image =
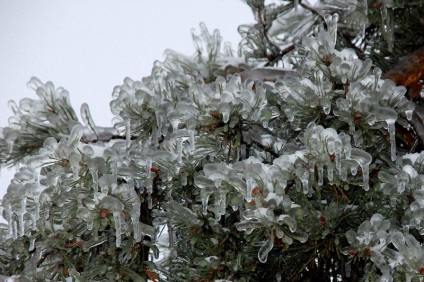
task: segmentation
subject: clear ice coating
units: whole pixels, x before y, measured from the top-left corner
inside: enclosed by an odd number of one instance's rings
[[[93,119],[91,115],[90,110],[88,104],[84,103],[81,106],[81,117],[86,126],[87,127],[91,129],[96,136],[98,136],[98,131]]]
[[[121,225],[121,212],[119,211],[113,211],[113,215],[115,226],[116,245],[116,247],[120,247],[121,243],[121,234],[122,230]]]
[[[258,258],[260,262],[265,263],[267,260],[269,252],[272,250],[274,242],[274,238],[273,235],[270,235],[269,237],[261,247],[258,253]],[[273,232],[269,232],[272,234],[273,234]]]
[[[350,158],[356,160],[361,168],[362,169],[363,181],[363,189],[366,191],[370,190],[369,189],[369,166],[372,161],[372,156],[368,153],[360,149],[354,148],[352,148]]]
[[[69,146],[73,145],[74,146],[79,142],[84,133],[84,128],[81,124],[77,124],[72,128],[68,141],[67,145]]]
[[[118,198],[111,196],[107,195],[102,198],[101,203],[102,206],[109,211],[112,211],[115,226],[116,246],[120,248],[121,242],[122,224],[122,220],[121,216],[122,212],[124,209],[124,204]]]

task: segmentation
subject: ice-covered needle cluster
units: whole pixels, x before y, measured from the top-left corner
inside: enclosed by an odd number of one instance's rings
[[[106,273],[118,265],[134,264],[134,254],[143,244],[156,252],[155,241],[159,225],[168,224],[171,248],[175,249],[170,259],[178,257],[179,245],[193,249],[187,230],[194,232],[203,228],[221,235],[236,231],[247,246],[254,248],[261,263],[266,263],[275,247],[288,249],[294,244],[304,244],[312,237],[311,244],[328,236],[337,237],[336,246],[347,240],[346,255],[355,257],[358,253],[371,260],[384,277],[390,277],[403,270],[410,278],[421,273],[423,250],[409,231],[423,233],[422,155],[402,155],[396,151],[395,124],[407,126],[415,105],[404,97],[405,89],[380,78],[382,72],[368,59],[362,62],[350,48],[338,52],[335,42],[338,16],[325,16],[326,28],[316,27],[312,35],[303,38],[298,51],[304,55],[300,67],[278,80],[254,81],[237,73],[226,75],[221,70],[229,64],[238,64],[241,59],[234,59],[227,45],[222,51],[219,33],[210,34],[202,24],[202,35],[193,35],[199,52],[193,59],[168,50],[165,62],[155,62],[151,75],[139,81],[128,78],[113,90],[111,110],[116,117],[114,126],[108,129],[96,126],[86,103],[81,108],[82,123],[77,120],[66,91],[34,78],[29,84],[39,96],[39,100],[22,100],[19,105],[9,102],[14,114],[9,127],[3,129],[0,141],[2,163],[20,165],[1,204],[9,226],[2,231],[2,241],[10,245],[18,239],[26,248],[18,249],[29,258],[25,266],[25,275],[43,275],[42,266],[49,273],[50,262],[67,259],[61,251],[75,247],[84,254],[92,249],[105,254],[115,250],[113,261],[105,260],[97,271]],[[348,199],[349,190],[361,195],[378,192],[387,199],[387,204],[379,207],[382,214],[377,213],[341,239],[334,233],[339,219],[346,218],[357,209],[356,199]],[[193,265],[211,268],[217,261],[212,254],[193,250]],[[396,223],[383,218],[391,215],[390,207],[401,203],[402,219]],[[371,175],[376,166],[383,167],[383,161],[390,163],[390,169]],[[373,197],[361,196],[368,208],[374,207]],[[74,265],[67,261],[70,276],[79,277]],[[237,259],[230,267],[235,271],[240,268],[243,260]],[[39,257],[53,250],[46,263]],[[218,240],[212,236],[208,242],[217,245]]]

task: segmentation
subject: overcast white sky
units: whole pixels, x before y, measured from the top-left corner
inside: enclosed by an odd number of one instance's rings
[[[79,115],[79,107],[84,101],[89,104],[93,118],[97,125],[110,126],[112,116],[109,109],[109,104],[113,87],[121,83],[126,76],[138,79],[149,74],[153,63],[156,59],[163,60],[163,51],[168,48],[187,54],[194,54],[194,49],[191,38],[190,29],[199,27],[201,21],[205,22],[210,31],[217,28],[225,41],[230,41],[236,50],[240,39],[237,29],[239,24],[253,22],[253,16],[248,6],[240,0],[163,0],[159,1],[147,0],[76,0],[70,1],[54,0],[0,0],[0,127],[6,127],[12,113],[6,103],[12,99],[18,103],[24,97],[37,98],[36,94],[25,86],[31,77],[36,76],[44,82],[50,80],[57,86],[62,86],[70,92],[71,102]],[[0,180],[0,198],[2,198],[15,171],[2,169]]]

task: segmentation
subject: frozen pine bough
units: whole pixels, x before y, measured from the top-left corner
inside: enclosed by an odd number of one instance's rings
[[[34,78],[29,83],[39,96],[38,100],[23,99],[19,104],[9,102],[14,114],[8,127],[3,128],[0,143],[2,164],[19,166],[2,202],[3,215],[9,224],[1,226],[0,272],[27,281],[37,280],[100,281],[141,281],[162,279],[172,281],[285,281],[285,276],[295,281],[328,275],[337,280],[396,281],[422,281],[424,273],[424,251],[422,243],[424,224],[423,153],[410,154],[396,145],[396,126],[407,128],[415,105],[404,97],[405,89],[381,78],[381,71],[368,60],[359,60],[351,49],[337,50],[336,43],[338,15],[325,17],[326,28],[319,26],[300,41],[293,54],[298,60],[290,71],[269,68],[241,69],[243,58],[235,58],[229,46],[222,48],[221,38],[217,30],[212,34],[201,24],[201,35],[194,34],[198,55],[190,58],[169,50],[165,62],[155,62],[151,75],[139,81],[128,78],[113,90],[111,109],[116,118],[112,128],[97,127],[86,104],[81,107],[82,122],[78,120],[70,104],[67,91]],[[158,263],[153,262],[158,255],[157,239],[164,224],[168,226],[170,255]],[[224,73],[228,65],[238,66],[233,74]],[[252,80],[251,73],[259,74],[260,80]]]

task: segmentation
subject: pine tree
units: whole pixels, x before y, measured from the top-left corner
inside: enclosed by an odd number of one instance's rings
[[[25,281],[258,281],[422,281],[424,276],[424,137],[421,81],[424,77],[424,1],[396,0],[373,1],[361,0],[322,0],[313,5],[301,0],[266,3],[262,0],[244,0],[252,9],[257,23],[238,27],[242,38],[238,57],[215,30],[211,35],[202,23],[200,33],[192,32],[197,53],[190,57],[168,50],[165,62],[155,62],[151,74],[140,81],[125,78],[124,83],[114,88],[110,107],[117,120],[110,128],[96,126],[87,104],[81,106],[82,121],[78,120],[66,90],[33,78],[28,85],[38,94],[38,99],[23,99],[19,103],[9,102],[14,115],[0,137],[0,163],[4,166],[20,166],[2,202],[7,225],[0,225],[0,273]],[[158,255],[157,238],[164,225],[168,227],[170,253],[160,263],[154,260]]]

